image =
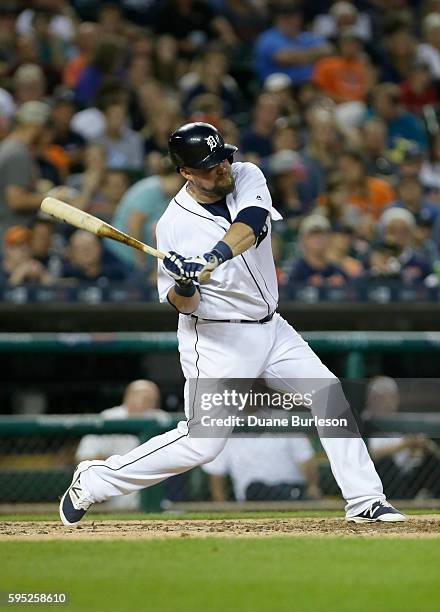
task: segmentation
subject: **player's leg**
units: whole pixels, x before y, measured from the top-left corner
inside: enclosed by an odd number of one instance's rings
[[[155,437],[124,455],[115,455],[104,461],[91,461],[80,464],[74,476],[72,484],[64,496],[59,510],[64,524],[74,524],[79,521],[68,521],[66,514],[80,517],[83,507],[76,513],[69,507],[73,505],[89,507],[91,503],[104,501],[114,496],[133,492],[160,482],[170,476],[184,472],[194,467],[213,460],[222,449],[232,428],[207,429],[206,434],[196,427],[201,418],[196,409],[197,399],[193,393],[199,381],[236,378],[239,370],[242,377],[249,378],[257,376],[261,369],[268,347],[263,347],[255,340],[247,360],[243,361],[243,337],[237,334],[237,325],[200,323],[192,319],[185,319],[179,328],[178,337],[182,368],[187,381],[185,385],[185,412],[188,420],[180,422],[176,429]],[[63,519],[63,506],[66,506]]]
[[[274,343],[264,377],[279,389],[284,391],[305,393],[315,390],[312,402],[312,412],[320,416],[345,416],[352,426],[354,420],[338,379],[333,375],[296,331],[280,316],[274,320],[273,331]],[[355,517],[372,506],[375,501],[384,502],[385,498],[381,482],[364,442],[354,426],[347,432],[343,432],[343,437],[334,437],[327,435],[320,438],[329,460],[332,472],[346,501],[346,512],[347,518]],[[385,510],[384,514],[391,513]]]

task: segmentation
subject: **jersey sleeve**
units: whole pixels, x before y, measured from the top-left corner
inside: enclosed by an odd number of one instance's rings
[[[282,218],[280,214],[272,207],[272,201],[265,177],[262,171],[254,164],[250,162],[245,162],[240,165],[239,172],[235,175],[236,187],[236,214],[248,207],[260,207],[268,211],[271,215],[272,219],[277,220]]]

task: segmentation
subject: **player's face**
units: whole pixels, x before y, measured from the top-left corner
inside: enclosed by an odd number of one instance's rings
[[[230,164],[226,159],[219,164],[209,169],[204,170],[194,169],[186,169],[185,175],[196,195],[211,199],[220,199],[233,191],[235,187],[235,182],[232,173]]]

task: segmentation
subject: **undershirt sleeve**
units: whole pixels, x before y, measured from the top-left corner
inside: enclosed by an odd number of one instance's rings
[[[268,214],[268,210],[265,209],[258,206],[250,206],[243,209],[239,212],[233,222],[240,222],[245,224],[251,227],[256,237],[259,235],[267,219]]]

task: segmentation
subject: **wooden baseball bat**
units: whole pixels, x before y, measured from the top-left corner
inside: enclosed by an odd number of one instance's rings
[[[56,198],[49,196],[43,199],[41,206],[42,211],[58,220],[63,221],[78,228],[92,233],[99,236],[109,238],[127,245],[162,260],[165,258],[166,254],[148,245],[121,231],[102,220],[88,213],[66,203]],[[206,270],[200,277],[200,282],[203,283],[208,281],[210,277],[210,273]]]
[[[53,217],[81,229],[92,233],[99,236],[109,238],[125,244],[162,260],[165,258],[165,253],[145,244],[138,240],[117,229],[104,221],[92,215],[53,197],[45,197],[41,205],[41,210]]]

